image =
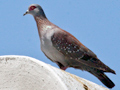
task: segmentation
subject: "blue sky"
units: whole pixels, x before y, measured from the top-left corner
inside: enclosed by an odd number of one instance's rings
[[[1,0],[0,3],[0,12],[1,10],[0,17],[0,55],[20,55],[29,56],[40,60],[53,66],[58,67],[57,65],[46,58],[40,49],[40,42],[37,29],[36,24],[33,17],[30,15],[23,16],[27,9],[30,4],[37,4],[41,5],[48,19],[55,24],[74,35],[77,39],[90,49],[97,55],[99,59],[111,68],[115,70],[117,75],[114,75],[110,73],[107,73],[108,77],[117,85],[111,90],[119,90],[120,74],[120,57],[120,45],[120,0],[74,0],[58,0],[60,1],[54,0],[22,0],[10,0],[4,1],[6,0]],[[66,70],[66,71],[96,83],[100,85],[104,86],[97,78],[87,72],[70,68]]]

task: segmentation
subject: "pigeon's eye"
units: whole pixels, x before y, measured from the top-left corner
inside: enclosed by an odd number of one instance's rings
[[[37,7],[34,6],[31,6],[29,9],[29,11],[33,10]]]

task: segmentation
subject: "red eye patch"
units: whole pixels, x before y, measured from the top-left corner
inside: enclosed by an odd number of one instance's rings
[[[34,6],[31,6],[29,9],[29,11],[33,10],[37,7]]]

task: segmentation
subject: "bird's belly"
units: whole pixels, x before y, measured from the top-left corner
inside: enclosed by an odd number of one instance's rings
[[[57,50],[54,48],[51,41],[47,39],[47,40],[42,41],[41,44],[41,48],[44,53],[47,57],[51,59],[51,61],[55,62],[59,62],[66,66],[65,59],[63,55]]]

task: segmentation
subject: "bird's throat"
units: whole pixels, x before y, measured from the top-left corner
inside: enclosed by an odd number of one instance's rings
[[[48,28],[51,28],[50,22],[47,18],[43,17],[34,17],[35,20],[37,25],[39,36],[41,37],[42,32],[48,30]]]

